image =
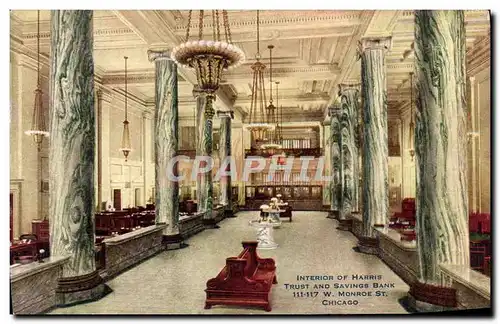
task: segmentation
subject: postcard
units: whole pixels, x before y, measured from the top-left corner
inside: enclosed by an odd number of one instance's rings
[[[54,10],[10,10],[10,303],[12,315],[86,314],[91,315],[137,314],[174,315],[366,315],[435,313],[491,315],[492,235],[491,224],[491,13],[487,10],[107,10]]]

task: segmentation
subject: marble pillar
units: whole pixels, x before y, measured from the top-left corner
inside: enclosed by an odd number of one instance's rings
[[[341,201],[342,183],[341,179],[342,175],[341,155],[340,116],[340,107],[331,107],[328,112],[330,117],[330,159],[331,167],[330,167],[332,179],[330,185],[330,195],[331,201],[329,218],[339,218],[339,213]]]
[[[54,10],[51,14],[51,33],[50,104],[51,110],[49,152],[50,165],[49,186],[50,246],[52,256],[70,256],[69,261],[64,264],[61,278],[59,278],[56,299],[56,305],[67,305],[102,297],[107,289],[96,270],[94,250],[94,167],[95,145],[95,106],[93,51],[93,12],[89,10]]]
[[[413,306],[418,310],[431,311],[440,311],[456,305],[455,289],[447,288],[445,283],[441,281],[439,264],[448,264],[469,266],[469,244],[468,223],[467,146],[466,65],[466,50],[464,12],[460,10],[416,10],[415,15],[415,55],[417,90],[415,145],[417,170],[416,215],[417,246],[420,265],[420,272],[418,280],[410,289],[410,296],[413,300]],[[441,293],[443,298],[434,298],[437,292]]]
[[[220,165],[232,156],[231,149],[232,142],[231,139],[231,121],[234,117],[234,111],[217,111],[217,115],[220,119],[220,131],[219,154]],[[232,188],[231,183],[231,175],[220,177],[220,203],[225,206],[224,212],[226,217],[235,217],[233,213]],[[230,172],[231,170],[231,164],[229,160],[225,171]]]
[[[323,135],[322,140],[323,156],[325,160],[325,165],[324,176],[331,176],[331,155],[330,148],[331,150],[330,141],[330,120],[328,119],[322,123],[322,127]],[[322,186],[323,202],[322,202],[324,210],[330,210],[331,206],[330,187],[330,181],[325,181]],[[330,216],[328,214],[327,218]]]
[[[373,227],[382,227],[386,225],[388,217],[388,149],[387,126],[387,90],[385,56],[386,52],[391,47],[391,37],[385,38],[365,38],[361,40],[359,51],[361,58],[361,70],[363,105],[363,144],[362,153],[363,175],[362,199],[363,209],[363,235],[360,239],[358,246],[362,252],[378,254],[376,236]]]
[[[213,119],[215,112],[213,105],[215,98],[213,94],[208,94],[201,91],[196,87],[194,88],[193,93],[197,101],[197,137],[196,156],[212,157],[213,134]],[[213,191],[212,170],[204,173],[200,173],[197,177],[197,203],[199,212],[204,212],[204,216],[203,219],[206,226],[212,228],[216,228],[218,227],[212,214],[213,206]],[[201,167],[205,167],[206,165],[203,161]]]
[[[339,229],[348,230],[347,218],[353,213],[358,213],[358,183],[359,179],[358,156],[358,120],[359,84],[339,84],[340,108],[340,132],[341,140],[342,190],[340,200],[341,202],[339,212]]]
[[[178,181],[172,179],[172,175],[177,176],[178,162],[171,166],[171,161],[176,155],[178,148],[178,87],[177,66],[170,58],[170,52],[165,50],[161,51],[148,50],[148,56],[150,61],[155,63],[155,127],[154,131],[155,145],[155,202],[156,224],[167,224],[163,234],[167,249],[181,248],[182,240],[179,230],[179,186]]]

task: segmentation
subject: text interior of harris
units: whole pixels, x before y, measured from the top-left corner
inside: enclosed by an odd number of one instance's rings
[[[119,10],[72,11],[58,10],[11,10],[10,15],[10,274],[12,307],[14,314],[61,313],[164,313],[221,314],[280,313],[401,313],[490,307],[491,244],[490,123],[490,11],[336,10],[285,11],[217,10]],[[386,287],[358,299],[366,275],[368,286]],[[207,168],[207,161],[193,167],[194,159],[211,156],[212,170],[192,173]],[[169,181],[169,174],[188,175],[180,181]],[[170,166],[174,156],[189,157]],[[336,297],[324,300],[323,288]],[[291,290],[297,284],[308,284],[307,289]],[[183,304],[175,302],[177,295],[184,295]],[[233,174],[217,177],[219,169]],[[253,285],[235,284],[244,278]],[[234,163],[220,165],[229,156]],[[183,274],[189,272],[192,277],[187,283]]]

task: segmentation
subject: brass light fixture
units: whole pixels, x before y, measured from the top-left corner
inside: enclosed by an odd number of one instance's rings
[[[266,108],[267,122],[273,126],[277,125],[276,110],[277,110],[273,103],[272,90],[272,49],[275,47],[272,45],[267,45],[270,52],[270,99],[269,104]],[[281,148],[281,145],[277,143],[276,132],[274,131],[275,127],[271,128],[273,129],[268,129],[266,138],[269,142],[261,145],[261,149],[265,151],[269,155],[274,155],[277,150]]]
[[[40,151],[44,136],[49,136],[49,132],[47,130],[45,122],[45,116],[43,106],[43,93],[41,88],[40,67],[40,12],[38,9],[37,14],[37,87],[35,91],[35,99],[32,120],[31,129],[26,131],[25,130],[25,134],[32,136],[34,141],[37,145],[38,151]]]
[[[409,147],[410,147],[409,151],[411,158],[412,161],[414,161],[415,151],[414,143],[415,141],[414,134],[415,124],[414,120],[413,101],[414,101],[413,94],[413,72],[410,72],[410,98],[411,96],[410,105],[410,111],[411,117],[409,127]]]
[[[265,140],[266,132],[268,130],[274,129],[274,126],[266,122],[266,118],[265,109],[266,101],[264,85],[264,79],[263,72],[266,68],[264,64],[260,62],[260,48],[259,17],[259,10],[257,10],[257,45],[256,62],[251,67],[253,74],[252,93],[248,124],[245,125],[245,129],[251,132],[253,147],[258,148],[260,143]]]
[[[224,30],[225,41],[221,41],[219,10],[211,10],[212,16],[212,40],[205,40],[203,32],[204,20],[204,10],[199,10],[198,34],[199,40],[190,40],[192,10],[189,10],[185,42],[179,45],[172,50],[171,57],[178,65],[195,70],[199,87],[203,91],[209,94],[213,94],[218,90],[223,70],[225,70],[236,67],[242,64],[244,60],[244,54],[241,49],[234,45],[232,43],[227,10],[222,10],[222,26]]]
[[[128,114],[127,107],[128,92],[127,83],[127,61],[128,57],[124,55],[125,65],[125,106],[124,104],[125,110],[125,119],[123,122],[124,127],[123,130],[122,138],[122,142],[120,150],[124,155],[125,159],[126,162],[128,157],[128,156],[131,151],[130,137],[129,126],[129,122],[127,118],[127,112]]]

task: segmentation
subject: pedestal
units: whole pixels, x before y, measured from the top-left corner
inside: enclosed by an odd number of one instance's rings
[[[278,244],[274,242],[273,231],[273,224],[268,222],[263,222],[259,223],[258,221],[250,221],[250,225],[256,228],[258,245],[257,249],[276,249],[278,246]]]
[[[368,254],[378,255],[378,238],[369,237],[365,236],[360,236],[362,237],[359,237],[358,245],[357,246],[360,252]]]

